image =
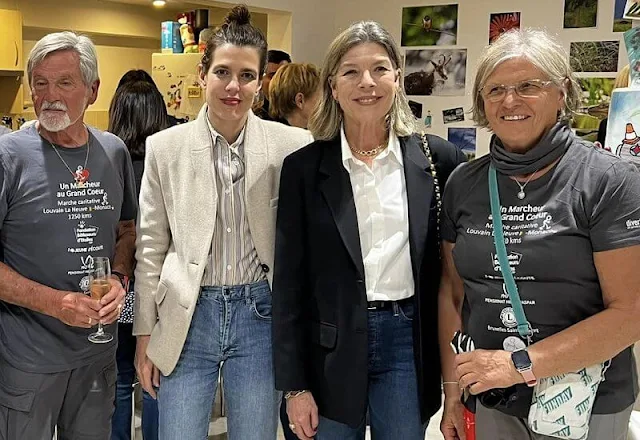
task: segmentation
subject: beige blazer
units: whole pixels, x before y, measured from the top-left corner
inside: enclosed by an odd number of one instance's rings
[[[175,368],[183,347],[192,318],[212,243],[217,205],[211,140],[204,105],[195,121],[165,130],[148,138],[146,145],[145,170],[141,183],[137,237],[135,284],[136,299],[133,331],[135,335],[151,335],[147,355],[164,375],[169,375]],[[269,121],[263,121],[250,112],[246,125],[244,148],[246,165],[245,184],[247,217],[254,244],[260,261],[271,269],[266,273],[271,284],[273,271],[275,228],[280,173],[283,160],[290,153],[313,141],[308,131]]]

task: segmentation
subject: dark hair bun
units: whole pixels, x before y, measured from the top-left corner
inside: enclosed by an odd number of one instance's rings
[[[225,18],[224,24],[230,25],[235,24],[239,26],[246,25],[250,24],[251,15],[246,5],[237,5],[232,8]]]

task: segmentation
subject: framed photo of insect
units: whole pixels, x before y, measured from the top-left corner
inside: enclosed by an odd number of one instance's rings
[[[457,44],[458,19],[458,4],[451,4],[449,5],[426,6],[416,7],[406,7],[402,9],[402,23],[401,46],[427,46],[442,45],[451,46]]]

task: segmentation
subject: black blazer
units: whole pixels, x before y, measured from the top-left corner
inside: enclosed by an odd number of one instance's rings
[[[364,275],[355,205],[349,176],[342,163],[340,136],[330,141],[317,141],[290,155],[284,161],[281,177],[277,217],[273,291],[273,343],[276,389],[285,391],[310,389],[322,416],[355,427],[361,422],[366,412],[368,381],[368,315]],[[422,150],[420,136],[415,135],[399,139],[403,156],[408,205],[410,250],[415,285],[414,348],[422,419],[426,421],[439,409],[441,401],[441,377],[438,345],[437,298],[440,276],[439,243],[436,232],[436,202],[430,165]],[[466,160],[464,154],[451,143],[435,136],[427,136],[436,166],[441,192],[449,175],[457,165]]]

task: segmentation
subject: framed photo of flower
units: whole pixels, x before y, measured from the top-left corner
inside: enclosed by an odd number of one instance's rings
[[[489,36],[489,44],[493,43],[500,35],[512,29],[520,29],[520,12],[508,12],[506,13],[496,13],[490,15]]]

